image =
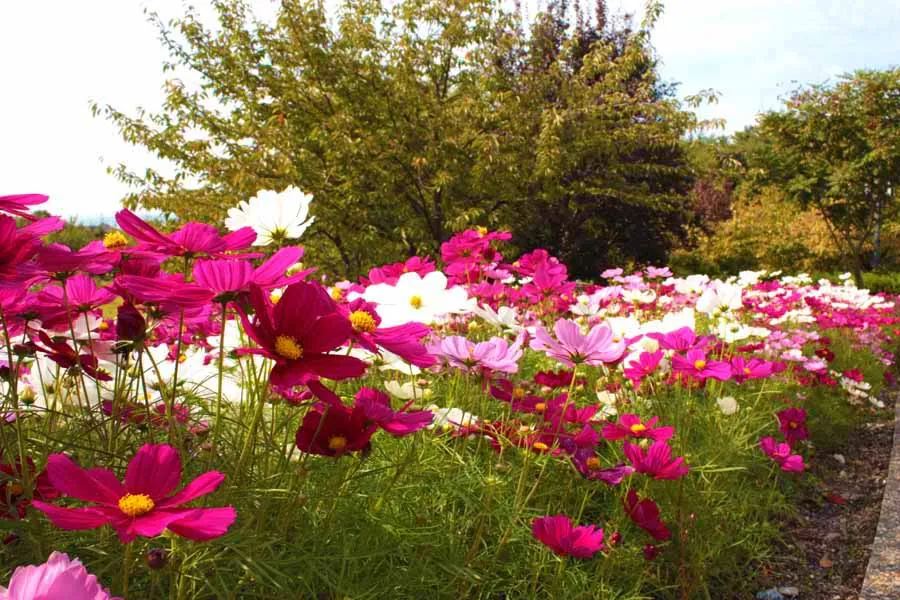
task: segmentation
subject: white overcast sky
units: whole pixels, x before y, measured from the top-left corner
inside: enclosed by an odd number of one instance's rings
[[[182,13],[183,0],[0,0],[0,194],[38,192],[51,195],[50,211],[91,220],[114,213],[126,188],[105,171],[106,166],[123,161],[138,166],[153,164],[147,153],[123,143],[110,123],[91,117],[88,104],[92,99],[129,111],[140,105],[153,111],[163,101],[161,65],[166,56],[143,12],[148,8],[170,18]],[[900,0],[665,0],[666,10],[653,38],[663,63],[662,74],[666,79],[679,82],[681,96],[711,87],[722,93],[721,103],[703,111],[703,116],[725,118],[729,132],[753,123],[757,112],[777,107],[779,97],[798,83],[820,82],[856,68],[886,68],[900,63]],[[644,0],[610,0],[611,9],[639,13]],[[277,4],[272,0],[250,0],[262,15],[272,15]],[[203,6],[207,0],[194,0],[194,5]]]

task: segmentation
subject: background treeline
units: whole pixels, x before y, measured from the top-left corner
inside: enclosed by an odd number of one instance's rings
[[[663,6],[651,1],[639,26],[626,15],[611,15],[603,0],[592,5],[552,0],[533,18],[525,20],[520,6],[489,0],[347,0],[332,14],[317,0],[284,0],[274,23],[258,22],[242,0],[214,1],[217,23],[204,23],[193,10],[168,23],[151,14],[169,54],[165,104],[159,113],[95,105],[94,112],[116,123],[126,141],[145,147],[163,160],[164,168],[142,170],[122,164],[112,171],[134,188],[125,205],[159,210],[177,218],[221,222],[228,208],[262,190],[297,186],[313,194],[316,222],[303,238],[309,261],[347,277],[413,254],[435,254],[453,232],[476,225],[513,231],[513,253],[543,246],[566,262],[577,277],[593,278],[606,266],[673,262],[681,268],[723,274],[756,267],[821,270],[852,269],[857,275],[877,264],[892,266],[900,257],[894,213],[899,108],[897,71],[856,73],[839,84],[797,90],[779,112],[763,116],[757,126],[727,139],[699,137],[705,126],[691,110],[714,93],[678,101],[675,85],[661,80],[650,34]]]

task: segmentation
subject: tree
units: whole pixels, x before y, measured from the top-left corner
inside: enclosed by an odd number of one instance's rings
[[[898,215],[897,186],[900,179],[900,68],[884,71],[861,70],[841,77],[835,85],[816,85],[795,91],[785,102],[785,110],[761,115],[755,135],[758,139],[751,159],[759,168],[759,178],[779,184],[790,198],[805,206],[812,206],[822,215],[836,244],[852,262],[850,266],[857,284],[861,286],[863,269],[878,266],[881,229],[884,223],[894,220]],[[872,248],[871,256],[866,252],[870,243]]]
[[[285,0],[274,25],[255,22],[243,0],[215,0],[218,28],[205,27],[193,11],[167,25],[154,16],[173,61],[164,66],[168,73],[192,72],[201,82],[191,87],[172,75],[162,113],[129,115],[115,108],[95,106],[95,111],[114,121],[127,141],[146,147],[173,166],[174,174],[119,165],[114,173],[136,188],[125,204],[160,209],[186,219],[220,220],[229,207],[263,189],[281,189],[294,184],[314,194],[315,223],[304,239],[311,260],[329,270],[355,276],[376,263],[400,259],[413,253],[433,254],[454,231],[475,225],[511,228],[526,250],[543,244],[572,262],[576,275],[595,275],[599,267],[620,259],[661,260],[681,229],[690,182],[680,138],[693,121],[658,80],[649,43],[649,25],[637,32],[612,24],[601,1],[596,8],[597,25],[580,15],[574,28],[567,23],[568,5],[553,1],[529,28],[493,0],[345,0],[332,25],[320,1]]]

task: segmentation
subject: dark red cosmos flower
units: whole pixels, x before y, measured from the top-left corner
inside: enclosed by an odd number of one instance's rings
[[[379,427],[367,418],[364,407],[359,405],[350,408],[342,404],[323,403],[319,402],[310,408],[296,433],[295,440],[299,451],[325,456],[338,457],[348,453],[369,450],[371,438]]]
[[[776,415],[779,421],[780,429],[787,443],[792,446],[797,442],[803,440],[808,439],[809,435],[806,424],[807,412],[802,408],[792,407],[779,411]]]
[[[632,521],[638,526],[643,529],[655,539],[659,541],[667,540],[671,538],[671,533],[667,527],[659,518],[660,512],[656,503],[652,500],[648,498],[641,500],[633,489],[628,491],[627,495],[623,502],[626,513]]]
[[[351,322],[339,312],[336,304],[320,285],[307,282],[298,282],[288,286],[278,303],[273,305],[267,293],[257,286],[251,286],[250,303],[255,312],[253,320],[240,309],[239,311],[246,333],[259,347],[238,350],[241,352],[261,355],[276,361],[269,378],[273,385],[287,387],[305,385],[319,377],[337,380],[358,377],[365,372],[368,364],[352,356],[328,354],[348,341],[353,332]]]
[[[424,428],[432,423],[434,415],[430,410],[418,411],[406,411],[405,407],[399,411],[394,411],[391,406],[389,397],[382,392],[368,387],[362,387],[355,396],[355,406],[361,407],[367,420],[375,423],[392,436],[399,437],[411,434]]]
[[[163,234],[128,210],[124,209],[116,214],[116,220],[121,229],[140,242],[136,250],[156,252],[170,256],[200,256],[221,257],[232,251],[247,248],[256,238],[256,232],[250,227],[245,227],[222,236],[214,226],[205,223],[189,222],[171,234]],[[242,257],[255,257],[259,254],[249,254]]]
[[[571,383],[574,372],[568,370],[562,369],[556,372],[550,371],[543,371],[538,373],[533,377],[536,384],[552,388],[559,388],[568,387]]]
[[[25,481],[21,460],[17,458],[14,464],[0,464],[0,519],[25,519],[27,506],[31,503],[24,487]],[[35,476],[36,469],[31,458],[26,458],[27,471],[33,487],[32,498],[45,501],[57,498],[60,494],[51,484],[46,471],[42,471]]]
[[[570,518],[564,515],[535,518],[532,523],[532,532],[535,538],[548,547],[555,553],[561,556],[572,556],[578,558],[590,558],[600,551],[604,549],[604,530],[593,525],[583,526],[574,526]]]
[[[49,337],[47,333],[39,330],[38,335],[45,347],[35,346],[38,350],[43,352],[52,360],[65,369],[78,366],[89,376],[100,381],[109,381],[113,378],[104,371],[98,369],[98,362],[96,357],[90,353],[80,354],[64,340],[55,341]]]

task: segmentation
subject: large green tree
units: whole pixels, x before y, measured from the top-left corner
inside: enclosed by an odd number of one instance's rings
[[[346,0],[332,20],[320,1],[284,0],[274,24],[256,22],[243,0],[216,0],[217,25],[209,28],[193,11],[170,23],[156,22],[171,56],[166,102],[161,112],[129,114],[111,106],[94,107],[118,126],[125,140],[148,148],[172,167],[170,171],[118,166],[116,174],[135,188],[125,204],[159,209],[185,219],[219,220],[229,207],[261,190],[296,185],[314,194],[315,223],[304,240],[312,259],[330,270],[356,275],[376,263],[419,253],[432,253],[456,230],[475,225],[512,228],[523,250],[543,244],[574,264],[577,275],[593,275],[604,263],[625,258],[659,261],[681,232],[690,180],[680,139],[693,122],[658,79],[648,31],[660,8],[652,4],[647,26],[635,31],[608,18],[601,0],[592,19],[555,1],[530,24],[492,0]]]
[[[862,270],[878,265],[880,231],[884,223],[895,220],[900,212],[897,189],[900,178],[900,67],[883,71],[862,70],[843,76],[834,84],[814,85],[797,90],[786,99],[784,109],[760,115],[758,127],[744,135],[748,162],[754,167],[753,176],[765,182],[778,184],[788,196],[805,206],[813,207],[822,215],[836,244],[842,249],[858,284],[862,285]]]

